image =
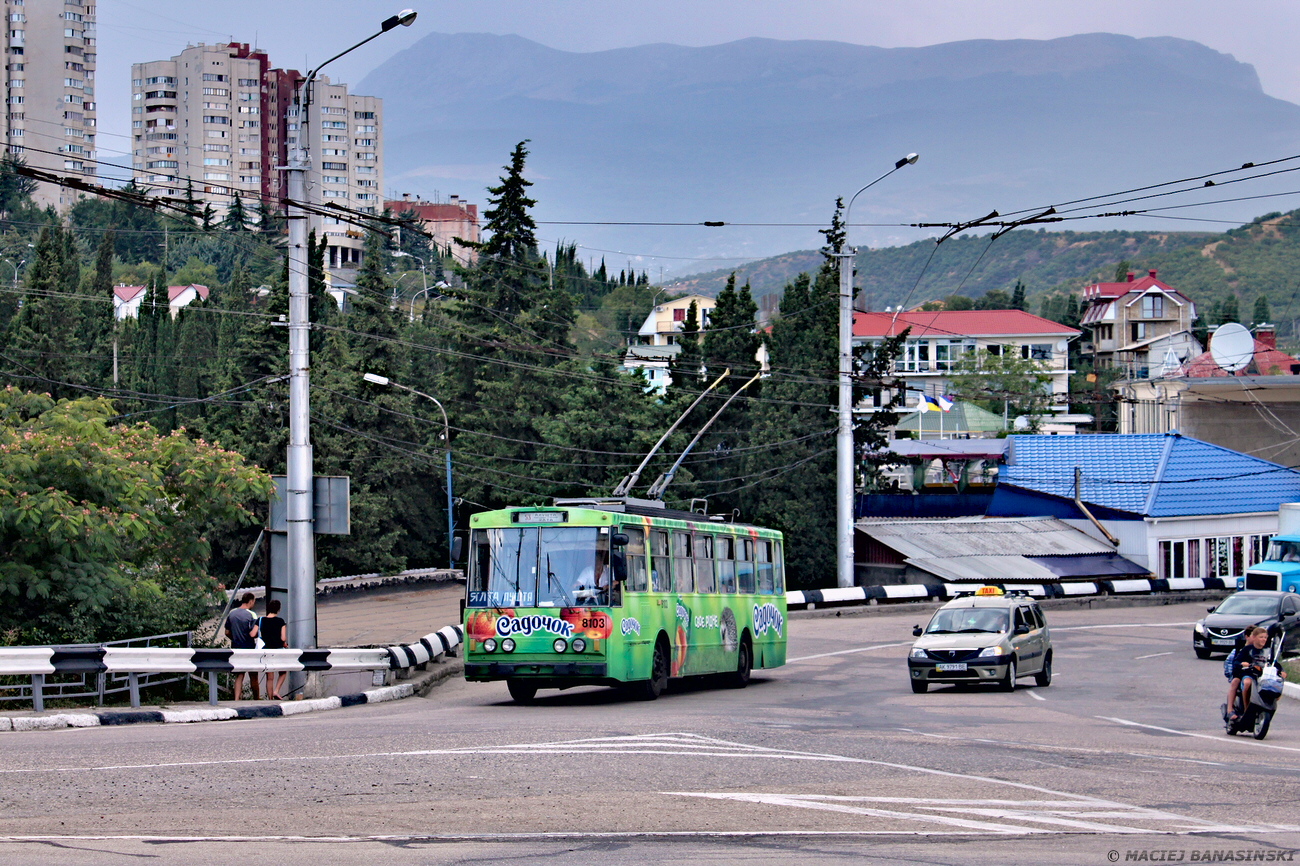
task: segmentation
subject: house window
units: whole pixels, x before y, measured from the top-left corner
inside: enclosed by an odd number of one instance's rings
[[[930,341],[906,341],[904,347],[903,358],[896,362],[896,370],[912,372],[925,372],[930,370]]]
[[[1175,541],[1163,541],[1159,543],[1161,554],[1161,577],[1166,579],[1187,577],[1187,542],[1183,540]]]
[[[1021,346],[1021,358],[1028,359],[1046,361],[1051,360],[1053,355],[1053,349],[1052,344],[1027,344]]]
[[[1165,314],[1165,298],[1160,295],[1147,295],[1142,298],[1141,303],[1141,317],[1145,319],[1154,318],[1163,318]]]
[[[686,318],[686,314],[687,310],[683,308],[677,308],[673,310],[673,322],[684,322]]]
[[[1131,323],[1131,340],[1135,342],[1147,339],[1156,335],[1153,323]]]

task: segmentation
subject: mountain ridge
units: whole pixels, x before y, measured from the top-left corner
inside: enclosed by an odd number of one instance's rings
[[[1067,200],[1287,155],[1300,137],[1300,107],[1264,94],[1253,67],[1205,46],[1176,38],[1084,34],[1051,40],[975,40],[916,48],[890,49],[831,42],[750,39],[699,48],[659,44],[587,53],[559,51],[517,36],[431,34],[374,70],[358,89],[385,98],[387,185],[416,192],[453,191],[469,198],[496,180],[514,143],[530,139],[529,170],[543,242],[576,241],[586,256],[619,255],[639,269],[691,269],[682,258],[756,258],[817,245],[835,202],[912,150],[922,161],[860,199],[854,210],[854,244],[903,245],[925,234],[904,224],[957,220]],[[1246,204],[1220,207],[1211,216],[1247,221],[1255,212]],[[701,227],[705,221],[727,222],[720,230]],[[1119,226],[1136,230],[1139,217]]]

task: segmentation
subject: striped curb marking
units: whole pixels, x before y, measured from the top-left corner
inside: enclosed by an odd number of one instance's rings
[[[183,723],[281,717],[363,704],[381,703],[405,698],[414,694],[414,683],[403,683],[398,685],[370,690],[357,694],[258,706],[205,708],[186,710],[127,710],[86,713],[61,713],[44,716],[20,717],[0,717],[0,731],[31,731],[61,729],[75,727],[115,726],[142,723]]]

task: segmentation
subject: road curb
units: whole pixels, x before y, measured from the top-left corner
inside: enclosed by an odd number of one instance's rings
[[[44,731],[71,728],[104,727],[146,723],[159,724],[181,724],[286,717],[359,705],[383,703],[415,696],[425,696],[438,685],[463,671],[463,665],[457,660],[453,663],[443,664],[410,681],[349,695],[268,704],[170,709],[141,709],[78,711],[59,711],[36,715],[0,717],[0,732]]]

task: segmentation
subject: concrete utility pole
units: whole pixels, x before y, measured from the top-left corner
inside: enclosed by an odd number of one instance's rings
[[[398,26],[410,26],[418,13],[408,9],[383,21],[380,31],[330,58],[309,72],[294,95],[299,117],[296,141],[288,161],[288,219],[290,432],[287,453],[286,494],[288,578],[288,605],[287,618],[289,645],[295,648],[314,648],[316,644],[315,572],[313,521],[313,456],[310,442],[309,313],[307,244],[309,213],[297,204],[311,204],[306,178],[310,166],[309,117],[312,84],[324,66]],[[291,674],[291,689],[300,690],[306,679],[302,671]]]
[[[850,587],[854,586],[854,451],[852,390],[853,370],[852,333],[854,290],[854,266],[857,250],[848,244],[849,216],[857,196],[906,165],[915,164],[919,157],[915,152],[896,162],[893,168],[857,191],[849,200],[844,217],[844,242],[837,256],[840,276],[839,337],[837,463],[837,587]]]

